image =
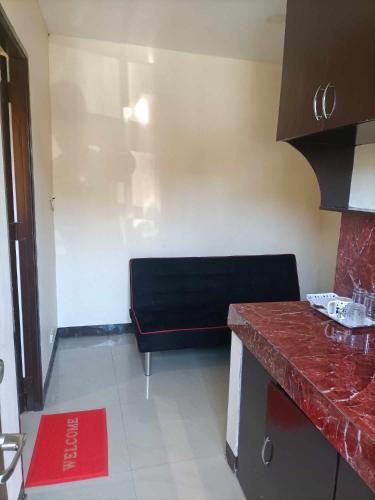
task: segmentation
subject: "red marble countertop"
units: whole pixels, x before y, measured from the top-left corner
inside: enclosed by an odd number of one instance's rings
[[[242,304],[230,305],[228,324],[251,352],[337,450],[375,493],[375,328],[351,330],[341,326],[311,308],[307,302],[280,302],[276,303]]]

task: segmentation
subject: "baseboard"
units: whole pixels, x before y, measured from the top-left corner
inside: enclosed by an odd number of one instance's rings
[[[226,458],[229,466],[234,473],[238,472],[237,471],[237,458],[234,454],[231,448],[227,442],[226,443]]]
[[[51,377],[53,367],[55,359],[57,349],[59,340],[59,331],[57,330],[55,337],[51,355],[45,380],[44,383],[43,390],[44,402],[46,399],[47,393]]]
[[[121,324],[112,324],[100,325],[82,326],[78,326],[66,327],[58,328],[58,334],[60,338],[76,337],[91,336],[114,335],[118,335],[132,333],[134,332],[132,323],[125,323]]]
[[[117,335],[133,333],[132,323],[126,323],[122,324],[118,324],[100,325],[88,326],[70,327],[58,328],[56,333],[53,347],[45,380],[43,390],[45,401],[47,393],[54,363],[59,340],[60,338],[79,337],[88,336]]]

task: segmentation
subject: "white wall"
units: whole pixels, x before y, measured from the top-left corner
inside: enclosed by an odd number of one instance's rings
[[[354,208],[365,209],[375,211],[375,144],[368,144],[355,147],[355,151],[353,171],[350,195],[349,205]]]
[[[2,4],[17,34],[24,46],[28,54],[30,77],[30,88],[32,131],[35,196],[36,226],[38,275],[40,312],[42,364],[44,378],[47,372],[52,346],[49,341],[50,331],[56,331],[57,321],[55,258],[53,213],[49,202],[53,188],[52,176],[51,121],[49,81],[48,36],[47,30],[37,0],[3,0]]]
[[[313,170],[301,156],[288,145],[275,143],[281,72],[280,66],[52,35],[50,39],[50,64],[53,131],[54,187],[56,198],[55,223],[56,232],[58,308],[59,326],[117,323],[128,321],[128,261],[130,257],[249,254],[295,251],[297,255],[302,292],[332,289],[339,223],[339,217],[334,214],[328,221],[330,230],[326,232],[326,215],[318,211],[319,193]],[[321,245],[325,248],[322,262]]]

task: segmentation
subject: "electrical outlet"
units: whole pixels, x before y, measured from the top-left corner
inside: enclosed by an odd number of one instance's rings
[[[50,333],[50,344],[53,344],[54,342],[55,334],[54,330],[51,330]]]

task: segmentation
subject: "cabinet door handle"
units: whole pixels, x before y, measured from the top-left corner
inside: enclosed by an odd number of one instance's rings
[[[313,107],[314,115],[317,121],[320,121],[323,117],[323,115],[318,113],[318,99],[320,92],[324,92],[324,89],[322,85],[321,86],[320,84],[315,93],[313,101]]]
[[[325,119],[329,119],[333,114],[336,108],[336,92],[335,87],[332,83],[328,83],[326,87],[324,89],[322,101],[322,105],[323,113]],[[326,106],[327,106],[326,102],[327,98],[327,94],[329,90],[329,89],[333,89],[333,101],[332,105],[331,110],[330,112],[327,112]]]
[[[261,454],[261,458],[264,465],[267,466],[271,463],[273,456],[273,445],[272,440],[268,437],[266,437],[263,444]],[[268,458],[266,458],[266,453],[268,456]]]

